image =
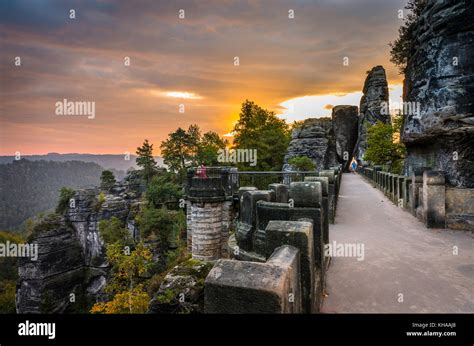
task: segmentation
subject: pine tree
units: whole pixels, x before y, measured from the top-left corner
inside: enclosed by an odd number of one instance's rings
[[[156,162],[153,156],[153,144],[149,144],[148,140],[146,138],[142,146],[137,148],[136,154],[138,155],[136,162],[138,166],[142,167],[143,171],[143,175],[147,183],[148,184],[152,177],[156,167]]]
[[[108,170],[103,170],[105,171],[102,171],[100,179],[101,181],[101,188],[104,190],[110,190],[114,185],[116,181],[116,180],[112,171]]]

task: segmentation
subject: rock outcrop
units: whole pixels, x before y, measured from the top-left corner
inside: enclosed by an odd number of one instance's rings
[[[338,162],[344,164],[343,170],[348,171],[352,156],[358,137],[358,123],[359,119],[358,114],[358,108],[355,106],[340,105],[333,108],[332,115],[335,139],[336,139],[336,150]]]
[[[360,164],[364,162],[363,158],[366,150],[367,150],[367,129],[378,121],[385,123],[390,123],[390,115],[388,111],[389,99],[388,85],[385,70],[381,65],[374,67],[369,71],[364,84],[363,91],[363,95],[360,101],[359,116],[359,121],[358,140],[355,151],[354,156]]]
[[[305,156],[310,158],[315,164],[318,171],[337,166],[341,163],[348,167],[357,138],[357,132],[358,118],[356,106],[341,105],[333,108],[332,114],[332,118],[310,118],[305,120],[301,126],[293,130],[292,135],[292,139],[287,150],[284,163],[283,170],[288,171],[292,170],[292,166],[287,163],[291,158],[299,156]]]
[[[404,102],[416,102],[420,111],[406,114],[401,138],[407,147],[407,156],[404,174],[411,174],[414,168],[425,166],[443,171],[450,186],[474,187],[474,69],[474,3],[469,0],[428,0],[427,4],[415,26],[413,35],[416,39],[413,53],[408,62],[405,74],[404,89]]]
[[[99,235],[98,222],[103,219],[118,218],[126,225],[133,236],[137,233],[133,220],[139,205],[138,199],[140,194],[125,181],[115,185],[110,192],[105,194],[103,199],[99,197],[99,189],[80,190],[76,192],[68,209],[63,215],[53,214],[45,218],[40,224],[36,226],[29,242],[38,244],[38,259],[34,261],[28,258],[21,258],[19,262],[19,281],[17,287],[17,313],[49,313],[82,312],[93,302],[102,300],[105,296],[104,290],[109,270],[106,260],[103,242]]]
[[[166,276],[156,294],[150,302],[148,312],[152,314],[157,313],[161,314],[178,313],[204,313],[204,281],[212,267],[214,263],[194,259],[190,259],[174,267]]]
[[[285,156],[283,170],[291,171],[292,169],[288,162],[292,157],[305,156],[311,159],[316,166],[316,170],[320,170],[337,165],[336,143],[333,126],[331,118],[311,118],[305,120],[301,126],[293,130],[292,135],[292,139],[289,145]]]

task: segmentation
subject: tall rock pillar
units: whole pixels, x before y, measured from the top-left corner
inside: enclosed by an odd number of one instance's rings
[[[391,121],[388,109],[389,103],[389,98],[388,85],[385,70],[381,65],[374,67],[369,71],[364,84],[363,91],[363,95],[360,101],[359,113],[359,121],[358,140],[355,148],[354,155],[360,165],[364,163],[363,157],[367,149],[367,129],[378,121],[385,123],[390,123]]]

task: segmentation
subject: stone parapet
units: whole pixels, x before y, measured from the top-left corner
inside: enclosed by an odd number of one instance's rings
[[[372,174],[366,167],[357,168],[357,172],[369,180],[372,184],[383,192],[396,204],[400,207],[407,210],[425,224],[429,228],[446,228],[464,230],[474,230],[474,189],[461,188],[451,187],[446,185],[446,179],[443,171],[436,171],[426,167],[414,167],[412,176],[406,176],[393,174],[375,169],[376,174]]]
[[[205,281],[205,291],[204,309],[205,313],[227,313],[231,314],[242,313],[302,313],[302,308],[300,278],[300,251],[295,247],[286,245],[277,248],[265,263],[229,260],[219,260],[210,272]]]

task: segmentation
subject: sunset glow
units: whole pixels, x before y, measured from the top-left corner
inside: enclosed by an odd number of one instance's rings
[[[46,2],[39,13],[28,1],[4,2],[0,5],[2,57],[1,66],[2,94],[0,155],[12,155],[18,151],[24,154],[44,154],[49,152],[114,153],[132,152],[146,137],[154,144],[158,155],[160,143],[179,127],[186,128],[191,124],[198,124],[203,131],[215,131],[222,135],[229,135],[238,116],[241,103],[248,99],[267,109],[271,110],[290,123],[296,120],[330,115],[332,105],[345,104],[358,105],[367,70],[376,65],[384,65],[390,85],[401,85],[402,79],[389,59],[389,42],[395,39],[400,22],[396,11],[405,5],[405,0],[383,1],[376,0],[295,2],[269,1],[230,1],[221,7],[219,1],[155,1],[136,6],[129,2],[85,2],[77,6],[77,19],[66,19],[70,5],[62,2]],[[96,103],[95,119],[77,116],[59,116],[55,114],[55,103],[64,99]],[[180,20],[177,14],[181,7],[186,7],[186,19]],[[289,4],[296,14],[293,20],[288,19]],[[350,57],[350,64],[343,67],[342,58]],[[21,57],[21,66],[15,66],[15,57]],[[239,57],[239,65],[234,64],[235,57]]]

